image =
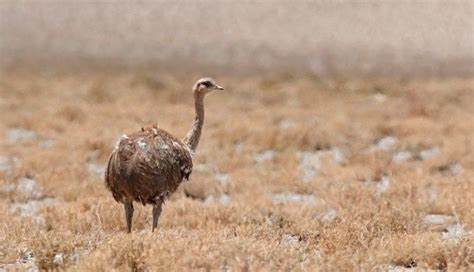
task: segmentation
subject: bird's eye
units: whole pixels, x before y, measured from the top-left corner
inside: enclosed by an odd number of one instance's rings
[[[208,81],[206,81],[201,84],[206,87],[211,87],[212,85],[212,83]]]

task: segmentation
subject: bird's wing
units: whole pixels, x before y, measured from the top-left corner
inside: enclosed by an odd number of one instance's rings
[[[105,180],[107,186],[112,192],[116,201],[131,200],[131,199],[145,203],[154,203],[158,198],[162,200],[177,189],[179,185],[184,179],[188,179],[192,169],[192,160],[191,153],[185,144],[165,131],[153,127],[129,135],[122,138],[111,156],[107,167]]]
[[[159,183],[175,181],[181,182],[183,178],[189,178],[192,168],[192,159],[189,149],[182,142],[163,130],[154,128],[152,129],[146,129],[133,135],[121,141],[119,145],[119,158],[123,165],[120,167],[122,174],[125,178],[138,178],[148,182]]]

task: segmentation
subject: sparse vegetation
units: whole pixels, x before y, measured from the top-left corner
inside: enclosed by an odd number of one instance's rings
[[[154,123],[176,135],[185,135],[194,114],[190,86],[200,75],[183,77],[118,74],[60,74],[2,73],[0,80],[0,270],[23,270],[30,267],[46,270],[94,271],[115,269],[119,271],[248,270],[368,271],[415,267],[420,269],[471,270],[474,264],[474,87],[474,79],[424,79],[414,80],[391,78],[327,79],[312,77],[217,77],[227,89],[225,95],[210,95],[206,104],[207,118],[191,181],[180,188],[165,205],[157,231],[151,233],[150,207],[135,206],[134,233],[126,234],[122,205],[116,203],[104,186],[102,172],[107,157],[120,135]]]

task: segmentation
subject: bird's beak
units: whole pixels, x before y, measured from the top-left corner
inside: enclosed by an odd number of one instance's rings
[[[214,87],[218,90],[224,90],[224,88],[218,85],[217,85]]]

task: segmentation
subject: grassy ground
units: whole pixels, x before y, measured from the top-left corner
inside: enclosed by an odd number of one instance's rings
[[[198,76],[179,78],[138,74],[67,75],[3,74],[0,81],[0,270],[22,270],[29,267],[80,271],[103,270],[237,270],[358,270],[395,271],[402,267],[459,270],[469,270],[474,264],[474,149],[474,79],[347,79],[329,80],[310,77],[279,76],[259,78],[218,77],[217,82],[227,88],[225,92],[213,94],[206,99],[206,121],[201,143],[196,154],[191,181],[180,188],[165,205],[157,232],[151,234],[151,207],[137,205],[132,234],[126,234],[122,205],[115,203],[103,184],[102,171],[107,158],[119,136],[153,123],[179,136],[184,136],[193,118],[191,87]]]

